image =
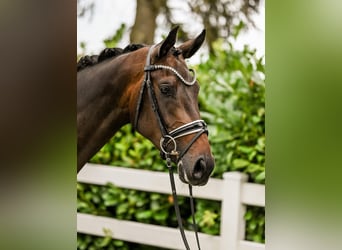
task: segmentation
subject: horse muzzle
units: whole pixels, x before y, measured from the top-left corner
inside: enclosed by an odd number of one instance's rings
[[[212,156],[202,155],[204,156],[200,156],[194,161],[192,161],[190,156],[189,158],[185,157],[179,161],[177,165],[178,167],[178,172],[180,180],[185,183],[190,184],[194,186],[201,186],[206,185],[208,181],[211,174],[214,168],[215,164],[215,162],[213,156]]]
[[[207,136],[208,132],[206,123],[202,120],[195,120],[195,121],[185,124],[173,130],[168,134],[163,136],[160,140],[160,146],[162,158],[171,160],[176,163],[177,163],[179,176],[181,180],[185,183],[198,186],[206,184],[214,168],[215,162],[210,150]],[[180,138],[184,139],[181,141],[175,141]]]

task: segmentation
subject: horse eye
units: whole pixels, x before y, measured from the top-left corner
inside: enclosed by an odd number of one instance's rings
[[[168,85],[161,85],[160,88],[161,93],[165,95],[170,96],[171,94],[171,87]]]

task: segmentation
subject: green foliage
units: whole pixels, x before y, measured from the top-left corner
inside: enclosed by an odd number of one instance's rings
[[[137,133],[133,134],[132,131],[131,125],[127,125],[122,127],[110,141],[105,145],[101,149],[91,160],[91,162],[118,166],[152,170],[161,171],[165,171],[165,164],[161,158],[159,151],[157,151],[152,143]]]
[[[104,43],[107,48],[113,48],[117,46],[118,42],[122,39],[123,35],[126,30],[126,25],[123,23],[122,23],[119,28],[112,37],[108,37],[108,38],[104,40]]]
[[[202,118],[209,124],[209,139],[216,163],[213,176],[220,179],[225,171],[238,171],[247,173],[251,182],[265,184],[265,98],[264,65],[262,59],[256,58],[255,52],[246,47],[241,51],[235,51],[229,43],[227,49],[222,41],[218,41],[214,44],[215,54],[210,55],[209,59],[195,66],[201,87],[199,98],[199,104]],[[174,212],[172,196],[118,188],[112,185],[102,186],[78,184],[78,211],[153,224],[177,227],[177,222]],[[132,134],[130,125],[126,125],[92,158],[91,162],[133,168],[147,169],[157,171],[167,171],[165,164],[161,159],[160,155],[151,142],[136,133]],[[200,232],[215,235],[219,235],[220,223],[220,202],[196,199],[196,218]],[[264,208],[248,207],[245,215],[246,225],[246,239],[259,242],[265,242],[265,228]],[[152,249],[130,243],[85,235],[78,235],[78,249]],[[191,229],[192,220],[188,198],[180,197],[180,205],[186,228]]]
[[[229,171],[239,171],[247,173],[250,177],[250,181],[258,183],[265,183],[265,99],[264,66],[262,60],[256,58],[255,52],[246,47],[241,51],[235,51],[230,47],[228,50],[223,48],[222,41],[217,41],[214,45],[215,51],[215,55],[211,55],[208,61],[197,65],[198,77],[201,87],[199,98],[199,103],[202,117],[206,120],[209,125],[210,136],[209,136],[210,142],[216,162],[216,166],[214,172],[214,177],[221,177],[224,172]]]
[[[116,240],[112,239],[109,234],[107,237],[99,237],[83,234],[77,234],[77,249],[82,250],[96,250],[100,249],[115,250],[128,250],[130,249],[127,243],[123,242],[124,241]]]
[[[244,217],[246,222],[246,231],[245,236],[246,240],[248,240],[258,242],[265,242],[265,212],[264,208],[256,207],[252,207],[248,206]]]
[[[168,215],[173,213],[173,207],[172,196],[155,193],[149,193],[127,189],[122,189],[109,184],[106,186],[88,185],[77,183],[78,197],[78,202],[77,207],[79,212],[97,215],[115,217],[119,219],[132,220],[140,222],[144,222],[152,224],[170,225],[177,225],[176,218],[170,217]],[[185,199],[184,197],[180,197],[179,203],[183,206]]]
[[[220,214],[221,202],[215,201],[211,201],[199,199],[195,199],[196,205],[196,211],[195,216],[196,222],[200,232],[213,235],[218,235],[220,231]],[[188,223],[192,223],[192,219],[190,216],[188,219]]]

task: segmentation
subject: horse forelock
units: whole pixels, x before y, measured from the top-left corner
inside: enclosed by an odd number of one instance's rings
[[[77,71],[80,71],[86,68],[100,63],[108,59],[117,57],[117,56],[137,50],[146,46],[147,45],[139,44],[128,44],[124,49],[120,48],[105,48],[105,49],[101,51],[99,55],[92,55],[90,56],[88,55],[81,57],[77,63]]]
[[[181,49],[173,47],[172,49],[171,47],[171,53],[174,55],[172,56],[178,57],[178,54],[179,56],[182,52]]]

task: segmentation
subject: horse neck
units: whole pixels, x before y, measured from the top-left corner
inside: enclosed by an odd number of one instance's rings
[[[77,116],[78,138],[78,170],[119,130],[122,126],[130,122],[130,103],[132,103],[132,96],[134,91],[138,89],[143,77],[144,60],[139,63],[132,63],[128,54],[127,54],[81,71],[78,73],[77,88]]]

